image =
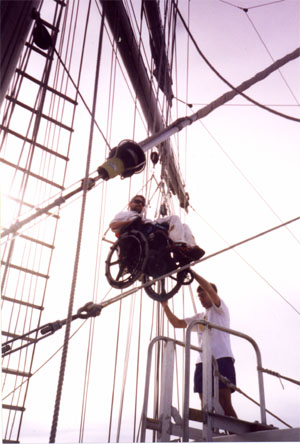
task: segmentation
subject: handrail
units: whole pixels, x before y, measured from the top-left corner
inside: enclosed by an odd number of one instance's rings
[[[148,349],[147,359],[146,374],[145,386],[144,395],[144,399],[142,411],[142,417],[141,438],[141,442],[145,442],[145,434],[146,432],[145,425],[147,414],[148,400],[149,396],[150,378],[152,359],[152,352],[155,344],[159,341],[172,342],[176,345],[182,346],[182,347],[186,348],[186,343],[166,336],[157,336],[151,340]],[[194,345],[190,344],[190,349],[199,352],[203,352],[202,348]]]
[[[191,337],[192,328],[199,324],[200,324],[209,329],[215,329],[226,332],[233,335],[243,338],[250,342],[254,348],[256,353],[258,377],[259,393],[260,403],[261,419],[261,423],[266,424],[266,417],[265,400],[263,379],[262,364],[261,354],[258,346],[254,339],[247,335],[243,333],[211,323],[205,320],[196,320],[191,322],[187,328],[186,333],[185,362],[185,382],[184,389],[183,412],[183,441],[188,440],[188,420],[189,398],[189,387],[190,383],[189,379],[190,359]]]
[[[199,324],[203,325],[205,329],[203,333],[212,329],[216,329],[242,338],[250,342],[255,350],[257,362],[260,405],[261,417],[261,423],[266,425],[266,414],[264,388],[261,353],[258,346],[254,339],[247,335],[238,331],[216,325],[205,320],[195,320],[188,325],[186,332],[186,341],[184,342],[165,336],[158,336],[152,339],[148,348],[145,387],[142,414],[141,442],[145,442],[145,435],[146,431],[145,427],[147,414],[148,400],[149,396],[150,378],[152,358],[152,353],[154,345],[159,341],[172,342],[176,345],[181,346],[185,348],[185,361],[184,384],[183,409],[183,441],[186,442],[189,440],[189,401],[190,379],[190,349],[200,352],[205,351],[200,347],[195,346],[191,344],[191,333],[194,327]]]
[[[159,341],[172,342],[177,345],[184,347],[186,347],[186,343],[170,338],[166,336],[158,336],[153,338],[150,343],[148,347],[147,361],[146,372],[145,389],[144,394],[144,401],[142,411],[142,421],[141,438],[141,442],[145,442],[145,429],[144,425],[147,414],[148,400],[149,396],[150,378],[152,358],[152,351],[155,344]],[[196,351],[201,352],[202,348],[190,344],[190,348]]]

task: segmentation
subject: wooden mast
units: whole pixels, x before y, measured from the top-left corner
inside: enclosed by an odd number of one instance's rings
[[[122,1],[113,1],[101,0],[104,13],[114,38],[118,45],[118,48],[145,117],[147,121],[149,129],[152,134],[160,131],[165,128],[163,118],[157,104],[157,100],[145,65],[142,58],[126,11]],[[162,162],[165,168],[166,179],[173,192],[178,197],[181,207],[187,209],[188,205],[188,201],[182,180],[178,171],[179,167],[176,162],[173,154],[170,139],[160,144],[159,149]]]

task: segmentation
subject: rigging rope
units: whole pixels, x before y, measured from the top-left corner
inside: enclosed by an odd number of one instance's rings
[[[260,406],[260,403],[255,400],[248,395],[238,387],[232,383],[231,384],[230,380],[219,373],[219,371],[215,369],[215,372],[220,380],[230,388],[235,389],[237,392],[241,394],[254,403],[258,406]],[[291,428],[293,427],[284,421],[267,409],[265,409],[265,411],[282,423],[288,427]]]
[[[269,285],[272,290],[276,292],[281,298],[297,312],[297,311],[293,305],[273,286],[264,276],[260,273],[239,253],[234,248],[234,252],[252,269],[267,285]],[[228,246],[229,244],[224,237],[219,234],[199,213],[191,206],[191,209],[210,227]]]
[[[96,126],[96,123],[95,124]]]
[[[281,228],[288,224],[290,224],[300,220],[300,216],[299,216],[284,223],[271,228],[248,238],[238,242],[230,246],[204,257],[199,260],[178,268],[176,270],[154,279],[150,280],[147,282],[123,293],[106,301],[101,304],[102,308],[103,308],[134,293],[139,290],[155,283],[170,276],[175,273],[177,273],[197,264],[204,261],[235,248],[246,243],[258,238],[271,232]],[[291,307],[300,315],[300,312],[288,302]]]
[[[100,65],[102,46],[104,23],[104,17],[100,27],[95,79],[94,86],[94,92],[92,114],[89,144],[86,165],[86,171],[84,185],[83,189],[82,204],[79,226],[78,240],[77,245],[74,266],[73,278],[72,282],[68,312],[68,318],[65,335],[64,346],[62,354],[60,371],[56,396],[54,411],[50,436],[50,442],[54,444],[56,435],[60,406],[66,363],[68,348],[70,333],[71,321],[73,308],[79,263],[81,245],[83,230],[87,193],[88,189],[87,180],[89,176],[90,163],[92,151],[93,137],[94,124],[96,108],[99,76]],[[90,1],[89,7],[90,9],[91,2]]]
[[[68,69],[60,56],[60,55],[56,49],[54,47],[54,51],[60,62],[64,68],[71,82],[75,88],[77,93],[82,101],[86,109],[90,115],[91,116],[92,116],[92,112],[89,107],[81,93],[78,86],[77,86],[72,77]],[[95,119],[94,123],[104,140],[107,146],[110,148],[110,146],[107,140],[104,135],[104,134],[96,120]]]
[[[122,301],[120,301],[119,307],[118,320],[117,337],[116,339],[114,368],[113,383],[113,387],[111,395],[111,403],[110,414],[109,427],[108,442],[111,442],[112,422],[113,418],[113,413],[115,394],[115,387],[117,371],[118,359],[119,342],[120,338],[121,315],[122,309]]]
[[[284,379],[290,382],[295,384],[300,385],[300,381],[282,375],[277,372],[267,369],[261,367],[257,367],[257,369],[263,372],[279,378],[280,379]]]
[[[48,213],[52,209],[61,206],[68,199],[72,197],[76,194],[86,189],[87,191],[93,187],[96,180],[99,180],[99,177],[94,178],[88,177],[84,179],[83,178],[81,186],[65,195],[66,196],[61,196],[56,199],[51,203],[44,208],[40,208],[36,207],[37,208],[36,213],[22,220],[18,220],[8,229],[3,230],[1,234],[1,238],[17,232],[22,227],[35,219],[40,216]],[[52,216],[52,214],[48,214],[48,216]]]
[[[246,13],[247,20],[248,19],[252,26],[258,36],[259,39],[269,55],[273,62],[275,62],[275,61],[272,55],[262,37],[258,31],[256,27],[253,22],[249,16],[248,11],[244,11],[246,10],[243,11]],[[298,106],[300,105],[299,101],[298,101],[296,96],[289,85],[286,79],[282,73],[280,69],[278,69],[278,71],[282,79],[286,85],[291,94],[295,101]]]
[[[223,153],[229,160],[243,178],[265,204],[277,218],[280,222],[284,222],[283,221],[263,196],[257,189],[235,162],[229,155],[225,150],[220,143],[206,126],[201,120],[201,123],[203,127],[214,141],[220,149],[221,149]],[[300,244],[300,241],[290,229],[286,225],[286,228],[294,239]]]
[[[233,90],[229,91],[213,101],[190,116],[177,119],[172,124],[150,137],[140,142],[141,148],[145,151],[169,138],[174,134],[180,131],[187,126],[204,117],[211,113],[211,112],[225,103],[233,99],[238,94],[243,95],[242,91],[247,89],[251,86],[265,78],[280,67],[300,56],[300,48],[296,48],[292,53],[288,54],[251,78],[241,84],[236,88],[233,87]],[[282,117],[287,116],[279,113],[266,107],[264,108]],[[300,119],[289,116],[286,117],[291,120],[300,122]],[[259,104],[251,99],[251,101],[261,107],[265,107]]]
[[[298,221],[300,218],[300,216],[295,218],[277,226],[271,228],[232,245],[228,247],[211,254],[197,261],[192,262],[192,266],[200,262],[207,260],[215,256],[228,251],[247,242],[251,241],[255,239],[271,232],[275,230],[283,227],[288,224]],[[191,264],[189,264],[179,268],[175,271],[166,274],[158,278],[149,281],[141,285],[127,291],[121,294],[106,301],[104,301],[100,304],[101,308],[105,307],[130,295],[141,289],[146,287],[160,280],[170,276],[173,274],[186,269],[190,267]],[[299,315],[300,312],[286,300],[285,300]]]
[[[123,374],[121,390],[120,399],[119,412],[117,428],[116,437],[116,442],[120,442],[121,423],[122,421],[123,409],[126,383],[128,371],[128,366],[131,348],[131,342],[133,326],[133,317],[135,309],[135,298],[132,298],[130,302],[130,307],[127,336],[126,347],[124,359]]]
[[[23,330],[30,328],[33,322],[40,326],[42,310],[35,318],[29,304],[22,312],[23,295],[27,292],[33,305],[39,292],[37,283],[32,276],[24,275],[21,280],[22,270],[26,273],[35,267],[40,271],[42,266],[42,256],[39,245],[46,245],[43,241],[46,234],[39,225],[35,233],[36,239],[28,237],[25,239],[36,243],[26,243],[22,250],[22,255],[17,259],[22,266],[17,267],[18,275],[14,274],[10,281],[16,281],[14,298],[8,298],[11,302],[15,300],[19,303],[16,316],[15,304],[13,305],[8,326],[9,332],[20,330],[19,322],[24,315]],[[42,112],[46,106],[45,97],[46,91],[45,84],[48,84],[52,63],[52,50],[48,54],[48,60],[42,70],[42,82],[37,92],[31,114],[27,127],[27,132],[22,144],[10,188],[12,190],[16,178],[22,158],[26,152],[26,143],[30,142],[28,147],[29,152],[23,172],[20,188],[21,198],[15,200],[18,204],[18,215],[20,215],[24,205],[24,198],[29,189],[28,185],[31,168],[39,168],[38,175],[32,175],[38,178],[44,174],[47,178],[50,173],[50,161],[47,165],[45,151],[40,157],[40,162],[33,163],[33,156],[37,143],[37,138],[40,133],[40,123],[43,116]],[[36,342],[33,342],[34,346],[30,357],[29,348],[20,354],[12,366],[31,375]],[[12,235],[6,261],[1,262],[5,267],[2,283],[2,289],[6,284],[12,294],[13,288],[8,286],[6,282],[10,270],[14,267],[11,262],[15,248],[15,239]],[[28,390],[28,383],[22,392],[16,393],[17,378],[16,376],[11,404],[20,407],[25,407]],[[9,146],[6,136],[10,133],[9,129],[15,104],[13,104],[8,120],[9,105],[5,111],[3,121],[6,125],[3,132],[3,142]],[[52,38],[56,40],[63,8],[57,4],[53,21],[55,25]],[[12,97],[17,98],[21,90],[21,86],[24,79],[17,70],[16,81],[12,88]],[[41,193],[46,185],[39,182],[30,197],[32,200]],[[25,69],[28,64],[31,53],[30,48],[25,54],[19,65]],[[14,417],[11,423],[10,439],[17,417],[17,409],[9,411],[9,419],[12,413]],[[49,140],[52,127],[52,123],[46,123],[44,140]],[[49,108],[49,114],[54,115],[54,102],[51,98]],[[43,308],[47,281],[44,286],[43,294],[39,305]],[[51,247],[56,235],[57,224],[55,224],[51,242],[47,246]],[[16,441],[19,437],[23,414],[20,415]],[[48,260],[48,273],[52,257],[53,250],[51,250]],[[28,138],[33,120],[32,138]],[[14,315],[15,329],[10,326]],[[9,356],[7,363],[10,368],[11,361]],[[19,302],[17,297],[18,291],[20,295]],[[7,431],[9,426],[10,418],[7,423]],[[52,169],[52,178],[55,173]],[[17,134],[12,131],[11,135]],[[6,379],[5,375],[4,384]]]
[[[218,72],[208,60],[202,52],[199,47],[196,41],[190,31],[183,17],[178,8],[177,9],[178,13],[182,22],[184,26],[195,46],[199,54],[214,73],[225,83],[233,90],[223,95],[222,100],[218,99],[212,103],[214,107],[222,105],[224,103],[223,100],[227,101],[239,94],[247,100],[262,108],[263,109],[279,116],[293,121],[300,122],[300,119],[292,116],[281,113],[266,106],[260,103],[243,93],[244,90],[247,89],[255,83],[262,80],[268,76],[273,71],[278,69],[286,63],[300,56],[300,48],[297,48],[296,50],[280,59],[275,62],[270,66],[263,71],[259,72],[252,78],[244,82],[237,87],[233,85]],[[200,118],[204,116],[203,111],[205,109],[199,111],[195,120]]]
[[[258,8],[266,6],[269,6],[278,3],[284,2],[286,0],[278,0],[272,1],[268,3],[264,3],[264,4],[247,7],[243,7],[233,4],[228,1],[224,0],[218,0],[221,2],[237,8],[237,9],[241,9],[246,12],[247,10],[251,9]]]
[[[136,374],[136,384],[135,401],[134,416],[133,437],[133,442],[137,442],[137,438],[138,432],[136,432],[137,417],[138,413],[137,414],[138,408],[138,396],[139,378],[140,360],[141,344],[142,322],[142,308],[143,296],[141,291],[140,293],[140,302],[139,321],[138,340],[137,349],[137,353]]]
[[[84,436],[84,432],[89,388],[89,381],[91,369],[92,356],[94,343],[94,334],[95,324],[94,319],[92,319],[90,325],[88,344],[87,356],[86,361],[86,373],[84,383],[83,403],[81,415],[81,421],[79,437],[79,442],[83,442]],[[95,269],[94,277],[93,294],[93,303],[95,303],[97,299],[97,291],[100,286],[100,269],[101,265],[102,253],[101,243],[103,235],[103,222],[105,215],[105,204],[106,200],[105,187],[102,187],[102,195],[100,208],[99,212],[100,216],[98,233],[97,238],[97,247]]]

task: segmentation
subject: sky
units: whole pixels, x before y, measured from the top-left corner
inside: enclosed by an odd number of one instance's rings
[[[220,294],[230,309],[231,328],[251,336],[261,349],[263,367],[297,380],[300,373],[299,338],[299,295],[300,225],[298,221],[221,254],[215,253],[299,216],[299,123],[273,114],[252,104],[239,96],[172,137],[172,144],[190,200],[188,214],[181,210],[174,195],[170,206],[191,228],[199,245],[207,252],[195,269],[200,275],[217,284]],[[90,365],[86,411],[84,442],[107,442],[112,396],[114,397],[111,442],[117,440],[120,421],[120,442],[132,442],[136,391],[137,386],[137,429],[143,400],[146,358],[149,341],[157,334],[158,319],[162,320],[161,308],[145,294],[137,293],[107,307],[93,323],[93,334],[89,322],[74,321],[71,333],[81,327],[70,340],[56,442],[78,442],[86,367]],[[298,0],[270,1],[179,0],[179,7],[200,49],[217,71],[232,84],[237,86],[299,46],[300,5]],[[129,180],[114,179],[100,183],[88,193],[74,303],[74,311],[92,299],[98,303],[120,293],[109,287],[104,275],[106,257],[115,236],[107,229],[113,214],[126,207],[129,197],[142,190],[148,197],[147,217],[156,218],[157,200],[156,185],[160,180],[160,164],[154,168],[149,159],[145,171]],[[139,108],[135,114],[133,100],[119,67],[113,58],[105,34],[98,90],[96,119],[112,148],[124,139],[143,140],[148,136]],[[228,91],[229,87],[210,70],[189,39],[178,17],[176,33],[176,55],[173,70],[173,102],[171,120],[191,114]],[[81,197],[62,205],[41,324],[66,317],[74,267],[81,203]],[[20,442],[48,442],[54,406],[60,361],[59,353],[30,379]],[[252,98],[271,109],[299,118],[300,84],[300,60],[296,59],[245,92]],[[266,407],[293,427],[300,427],[299,386],[269,375],[264,375]],[[79,98],[65,184],[67,189],[84,177],[91,118]],[[257,373],[254,353],[251,345],[233,336],[232,345],[236,361],[237,385],[251,397],[258,399]],[[81,93],[91,109],[100,18],[97,8],[92,0],[92,13],[80,87]],[[63,344],[63,329],[37,344],[33,373]],[[194,310],[189,287],[168,302],[178,317],[191,316]],[[259,420],[259,408],[238,394],[233,394],[233,405],[239,417],[251,421]],[[105,143],[100,133],[94,130],[90,171],[94,171],[106,159]],[[174,391],[174,405],[182,406],[182,352],[178,352],[178,389]],[[76,29],[76,49],[80,47],[84,28],[85,5],[81,5],[80,20]],[[70,68],[71,75],[77,79],[80,56],[79,49],[74,54]],[[63,176],[63,168],[58,160],[52,177],[59,182]],[[164,320],[162,332],[173,338],[175,332]],[[48,0],[42,9],[45,19],[50,17],[52,11]],[[72,111],[65,107],[62,120],[70,124]],[[144,24],[142,35],[146,54],[150,51]],[[199,408],[199,398],[191,392],[191,407]],[[58,151],[64,152],[67,141],[62,133]],[[31,192],[36,205],[44,201],[32,188]],[[267,423],[284,427],[274,418],[267,414]],[[138,21],[140,1],[133,2]],[[88,344],[92,345],[92,359],[88,361]],[[23,97],[29,100],[32,93],[27,89]],[[182,341],[183,331],[176,331],[176,337]],[[16,116],[22,132],[23,120]],[[200,303],[196,300],[196,310],[202,311]],[[152,403],[154,390],[151,384],[150,397]],[[114,83],[115,92],[113,96],[110,83]],[[69,83],[68,93],[75,94]],[[115,391],[112,385],[116,370]],[[6,192],[6,184],[2,183],[2,191]],[[37,62],[32,70],[40,69]],[[50,202],[55,192],[51,189]]]

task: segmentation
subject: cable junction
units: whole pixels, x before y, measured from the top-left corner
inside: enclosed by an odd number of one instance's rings
[[[41,340],[52,335],[66,324],[68,319],[67,318],[63,320],[58,320],[54,322],[46,324],[28,332],[22,335],[12,339],[2,344],[2,358],[12,353],[27,347],[32,344],[35,344]],[[71,322],[77,319],[83,319],[85,320],[91,317],[95,317],[100,315],[102,309],[101,305],[89,302],[79,309],[76,314],[72,315]],[[17,341],[27,340],[35,332],[38,336],[39,332],[42,336],[36,339],[32,339],[28,342],[12,350],[12,344]]]

